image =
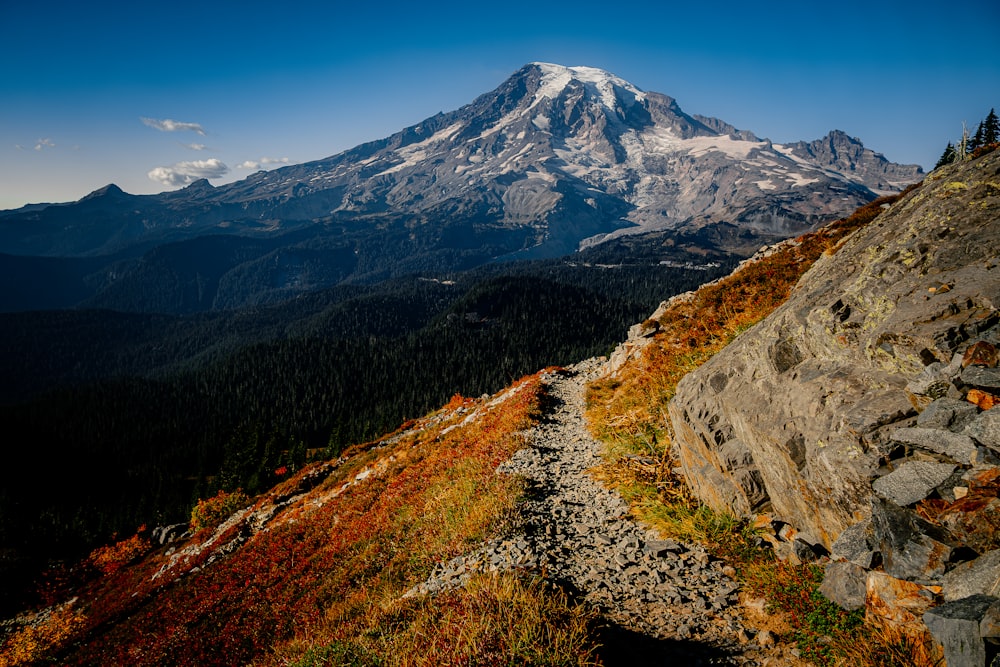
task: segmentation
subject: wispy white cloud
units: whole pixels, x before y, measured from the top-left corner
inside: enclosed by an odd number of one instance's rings
[[[183,161],[170,166],[157,167],[147,173],[148,178],[167,186],[184,186],[202,178],[212,179],[221,177],[229,172],[229,168],[220,160],[216,158],[210,158],[205,160]]]
[[[198,151],[203,151],[207,149],[207,147],[205,144],[197,143],[188,143],[190,144],[181,143],[182,146],[191,150]]]
[[[277,158],[263,157],[258,160],[247,160],[241,163],[236,166],[237,169],[258,169],[264,166],[282,164],[290,164],[291,162],[290,158],[286,157]]]
[[[166,132],[185,131],[192,131],[203,136],[206,134],[203,128],[199,123],[183,122],[177,121],[170,119],[157,119],[141,117],[142,123],[157,130]]]
[[[47,148],[51,148],[57,146],[50,138],[39,138],[34,148],[35,151],[41,151]]]

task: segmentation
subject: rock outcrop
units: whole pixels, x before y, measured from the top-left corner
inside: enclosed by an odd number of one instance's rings
[[[708,505],[742,514],[762,514],[783,530],[772,539],[782,557],[801,560],[831,557],[823,593],[846,608],[861,607],[931,648],[949,664],[985,664],[979,654],[993,656],[997,639],[992,622],[1000,603],[1000,412],[991,409],[1000,398],[1000,150],[980,158],[943,168],[806,272],[786,304],[680,382],[669,408],[677,457],[692,489]]]
[[[963,400],[958,384],[989,385],[988,372],[957,368],[960,377],[952,379],[953,361],[1000,320],[1000,157],[997,153],[936,172],[920,187],[847,240],[836,254],[819,259],[780,309],[680,383],[670,409],[680,461],[693,490],[708,504],[745,513],[766,507],[828,549],[846,527],[871,515],[873,480],[901,466],[900,452],[921,452],[903,457],[971,466],[978,441],[968,436],[941,437],[934,444],[918,445],[917,415],[938,395]]]

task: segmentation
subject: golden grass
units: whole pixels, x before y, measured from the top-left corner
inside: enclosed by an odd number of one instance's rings
[[[316,667],[320,665],[357,665],[388,667],[409,667],[437,665],[533,665],[557,667],[600,666],[591,637],[595,614],[569,602],[565,593],[548,585],[540,579],[525,580],[512,574],[478,574],[464,588],[430,597],[401,599],[385,594],[356,600],[355,614],[338,616],[334,621],[348,631],[329,643],[289,646],[283,663],[297,667]]]

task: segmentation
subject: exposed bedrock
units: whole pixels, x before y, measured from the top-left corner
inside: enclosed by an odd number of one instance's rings
[[[706,504],[744,514],[765,509],[798,529],[805,540],[829,549],[845,528],[871,517],[873,504],[885,501],[912,503],[928,495],[947,500],[962,474],[995,461],[996,440],[969,425],[1000,391],[995,355],[990,363],[989,345],[1000,345],[1000,151],[935,171],[922,185],[856,233],[833,255],[823,257],[809,270],[785,304],[680,383],[669,410],[675,435],[674,446],[691,487]],[[873,488],[873,482],[902,468],[903,473],[875,485],[881,496]],[[918,417],[936,398],[942,400],[918,423]],[[951,464],[953,473],[945,466],[908,466],[915,462]]]

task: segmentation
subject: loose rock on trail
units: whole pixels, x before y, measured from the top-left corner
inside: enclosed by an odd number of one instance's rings
[[[438,566],[429,578],[406,594],[431,594],[462,585],[475,572],[519,570],[536,573],[572,592],[575,598],[598,610],[607,624],[602,637],[602,658],[608,666],[642,658],[644,664],[667,664],[682,656],[693,664],[757,664],[770,655],[769,665],[783,664],[768,645],[767,637],[743,626],[738,583],[722,571],[726,564],[711,557],[703,547],[665,540],[631,520],[628,507],[618,493],[599,484],[588,471],[600,463],[602,445],[589,434],[583,417],[585,386],[601,372],[601,362],[591,359],[563,371],[548,373],[543,377],[550,399],[541,422],[528,432],[528,445],[499,467],[498,472],[523,476],[528,482],[527,500],[521,504],[519,530],[487,543],[477,551]]]

